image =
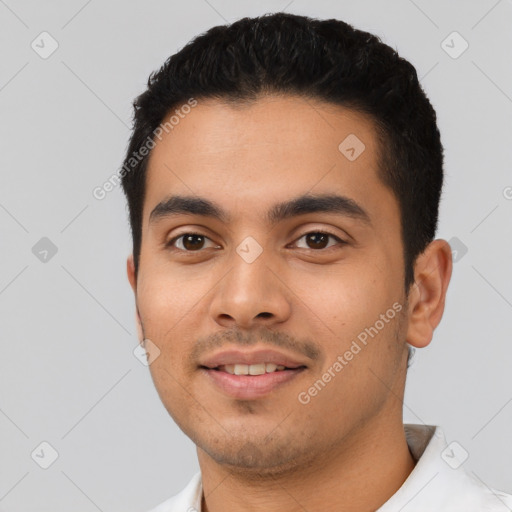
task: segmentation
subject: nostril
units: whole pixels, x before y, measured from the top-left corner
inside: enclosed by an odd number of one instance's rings
[[[258,314],[258,317],[261,317],[268,318],[272,316],[272,314],[267,312],[263,312],[263,313]]]

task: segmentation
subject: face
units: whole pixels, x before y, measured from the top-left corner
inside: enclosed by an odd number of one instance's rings
[[[299,98],[273,96],[236,109],[216,101],[201,101],[151,150],[143,215],[140,265],[136,283],[131,262],[128,266],[146,346],[161,351],[149,367],[161,400],[180,428],[196,443],[200,458],[242,470],[282,471],[349,449],[358,437],[401,420],[401,402],[405,377],[407,316],[399,206],[393,194],[378,178],[377,139],[372,122],[362,115],[337,106]]]

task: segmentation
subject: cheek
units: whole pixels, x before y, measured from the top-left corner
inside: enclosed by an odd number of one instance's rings
[[[376,267],[367,265],[356,266],[347,261],[326,271],[326,267],[307,272],[302,269],[298,269],[288,277],[290,287],[298,298],[298,307],[305,310],[309,321],[317,322],[324,327],[325,331],[345,338],[347,334],[357,334],[358,329],[363,329],[370,321],[374,322],[393,302],[390,298],[390,288],[383,275],[378,273]]]
[[[403,309],[398,291],[399,283],[395,282],[392,275],[380,273],[379,269],[383,265],[367,264],[359,266],[346,264],[331,270],[327,273],[318,272],[314,275],[305,272],[297,273],[292,288],[298,298],[297,304],[300,312],[296,317],[301,324],[300,328],[309,333],[322,345],[326,358],[322,369],[322,373],[330,369],[337,376],[329,387],[331,391],[324,394],[322,400],[336,399],[337,393],[345,394],[360,388],[365,388],[370,395],[375,392],[371,384],[377,384],[374,376],[369,373],[368,368],[373,368],[379,375],[396,360],[400,347],[396,339],[400,309]],[[343,369],[338,371],[332,368],[340,356]]]
[[[177,273],[171,276],[169,272],[155,272],[147,272],[140,279],[141,286],[137,289],[137,299],[139,310],[145,329],[161,336],[164,333],[179,326],[179,322],[186,320],[186,316],[191,313],[196,302],[195,298],[198,292],[195,288],[193,282],[187,281]]]
[[[155,385],[158,390],[162,389],[162,379],[166,381],[170,378],[166,370],[173,374],[179,366],[183,351],[180,347],[181,338],[177,335],[180,325],[179,320],[183,315],[179,309],[179,301],[173,300],[171,296],[158,290],[153,291],[149,286],[145,291],[138,296],[139,310],[144,330],[144,337],[153,343],[158,355],[149,366]],[[169,381],[166,386],[173,383]]]

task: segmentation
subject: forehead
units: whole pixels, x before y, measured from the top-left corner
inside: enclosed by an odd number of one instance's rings
[[[339,106],[292,96],[269,96],[249,104],[232,106],[216,100],[200,101],[158,140],[150,156],[147,172],[143,224],[147,225],[151,211],[166,198],[174,194],[209,198],[215,203],[254,215],[266,213],[270,205],[305,194],[339,194],[354,200],[373,216],[382,216],[387,207],[390,216],[397,215],[397,205],[393,194],[378,178],[378,141],[373,122],[361,114]]]

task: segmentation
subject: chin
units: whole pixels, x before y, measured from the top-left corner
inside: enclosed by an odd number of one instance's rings
[[[299,453],[296,447],[302,444],[290,439],[278,439],[274,437],[272,440],[267,439],[268,435],[258,437],[253,434],[236,435],[230,436],[227,432],[222,438],[208,439],[193,439],[199,451],[203,451],[205,455],[230,472],[240,475],[246,474],[252,478],[256,476],[274,477],[293,472],[302,467],[307,457],[303,451]]]

